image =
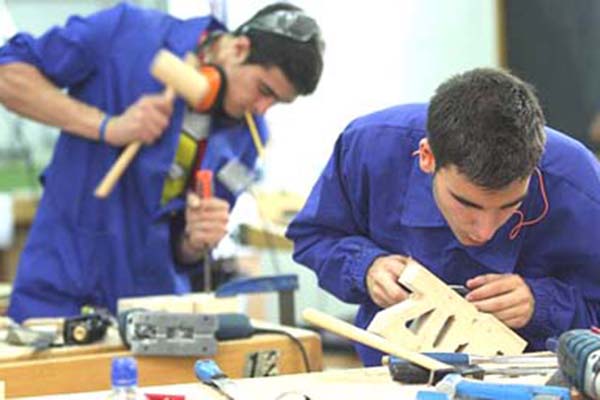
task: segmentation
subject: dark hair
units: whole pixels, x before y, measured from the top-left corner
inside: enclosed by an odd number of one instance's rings
[[[316,88],[322,72],[323,66],[322,52],[324,47],[319,28],[315,21],[309,17],[298,7],[288,3],[275,3],[263,8],[234,32],[235,36],[244,35],[250,39],[251,47],[246,63],[269,67],[278,66],[294,87],[297,93],[304,95],[312,93]],[[291,11],[283,17],[293,17],[295,25],[290,28],[299,28],[307,37],[296,37],[294,30],[287,30],[291,27],[269,26],[273,21],[264,23],[266,17],[279,11]],[[288,22],[287,18],[283,18],[282,23]]]
[[[427,126],[429,143],[436,162],[436,171],[446,166],[455,165],[460,173],[464,175],[473,183],[480,187],[492,190],[502,189],[514,181],[525,179],[532,174],[543,153],[545,143],[544,116],[534,91],[531,86],[505,71],[481,68],[473,70],[453,77],[438,87],[429,105]]]

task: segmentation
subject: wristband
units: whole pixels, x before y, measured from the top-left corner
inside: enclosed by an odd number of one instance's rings
[[[104,118],[103,118],[99,128],[99,140],[101,143],[105,143],[106,130],[108,123],[112,117],[111,115],[107,114],[105,114]]]

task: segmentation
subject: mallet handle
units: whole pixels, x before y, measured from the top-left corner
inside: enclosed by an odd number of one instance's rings
[[[453,368],[451,366],[419,353],[408,350],[392,343],[388,340],[375,334],[359,328],[344,321],[312,308],[308,308],[303,311],[303,318],[310,323],[351,340],[360,343],[389,354],[399,357],[432,371],[442,369]]]

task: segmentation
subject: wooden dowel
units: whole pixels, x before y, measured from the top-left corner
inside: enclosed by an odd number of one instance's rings
[[[441,369],[452,368],[451,366],[419,353],[408,350],[394,344],[382,337],[357,327],[344,321],[314,309],[308,308],[303,311],[303,318],[310,323],[351,340],[360,343],[389,354],[399,357],[432,371]]]
[[[262,159],[264,158],[264,148],[253,117],[251,113],[247,112],[245,114],[246,121],[250,131],[253,141],[255,147],[259,158]]]

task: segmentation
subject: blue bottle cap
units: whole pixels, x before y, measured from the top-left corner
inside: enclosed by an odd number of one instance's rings
[[[136,386],[137,384],[138,377],[136,360],[132,357],[117,357],[112,360],[111,371],[111,378],[112,386]]]

